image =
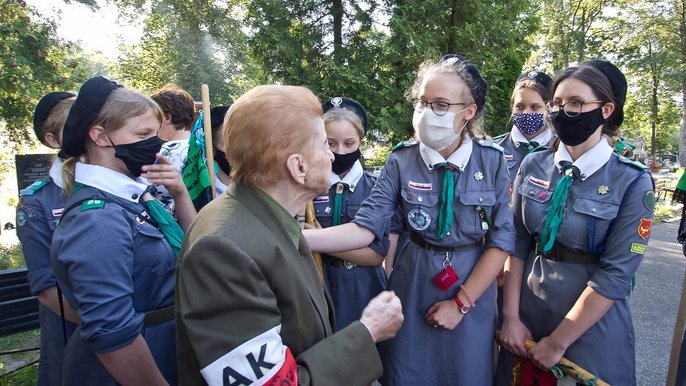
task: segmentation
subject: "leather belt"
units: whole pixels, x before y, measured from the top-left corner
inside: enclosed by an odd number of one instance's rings
[[[536,255],[542,255],[545,259],[561,262],[579,264],[598,264],[598,257],[590,254],[580,253],[574,252],[558,247],[554,247],[549,251],[545,253],[542,252],[542,249],[538,243],[536,245]]]
[[[144,326],[147,327],[158,325],[175,319],[175,306],[171,305],[166,307],[150,311],[144,313]]]
[[[414,232],[410,232],[410,240],[421,248],[438,252],[452,252],[471,249],[483,245],[483,240],[465,245],[459,246],[439,246],[428,242],[424,239],[418,234]]]
[[[329,265],[335,268],[340,268],[351,269],[357,265],[352,263],[351,263],[345,260],[328,255],[322,255],[322,260]]]

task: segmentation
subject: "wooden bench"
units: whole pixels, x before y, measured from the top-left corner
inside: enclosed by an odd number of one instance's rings
[[[667,194],[671,194],[673,199],[675,188],[675,180],[671,178],[667,177],[659,176],[654,177],[655,186],[655,190],[656,200],[659,201],[661,197],[665,202],[667,198]]]

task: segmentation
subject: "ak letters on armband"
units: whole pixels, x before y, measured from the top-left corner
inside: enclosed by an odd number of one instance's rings
[[[209,386],[270,385],[298,385],[297,369],[295,360],[289,348],[283,345],[280,334],[281,326],[279,325],[251,339],[219,358],[209,365],[201,370],[202,375]]]

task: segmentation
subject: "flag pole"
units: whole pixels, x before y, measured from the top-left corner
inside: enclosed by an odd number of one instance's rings
[[[209,89],[207,84],[202,84],[201,89],[201,96],[203,112],[203,121],[205,137],[205,148],[207,160],[207,164],[211,186],[211,192],[213,200],[216,196],[215,185],[215,174],[213,156],[214,154],[212,138],[211,115],[210,108]]]

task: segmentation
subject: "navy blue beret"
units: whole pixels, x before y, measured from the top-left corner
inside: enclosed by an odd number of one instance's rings
[[[113,81],[101,76],[97,76],[88,80],[84,83],[79,91],[77,98],[71,108],[63,130],[62,147],[62,153],[76,158],[85,152],[85,143],[88,132],[93,124],[111,92],[116,89],[122,86]]]
[[[211,124],[211,128],[214,130],[219,126],[223,124],[225,116],[229,109],[231,105],[225,106],[218,106],[211,108],[210,113]]]
[[[477,112],[484,109],[487,96],[488,83],[481,75],[478,69],[461,54],[447,54],[442,57],[441,60],[442,65],[451,66],[459,63],[463,65],[474,80],[476,84],[468,85],[471,93],[477,107]]]
[[[626,101],[627,90],[628,88],[627,81],[623,73],[614,65],[608,61],[595,59],[585,63],[585,64],[596,68],[606,76],[611,86],[614,98],[615,110],[613,114],[615,118],[614,121],[616,126],[620,126],[623,122],[624,117],[623,108]]]
[[[533,70],[524,73],[518,78],[517,82],[519,82],[527,79],[532,80],[546,88],[550,88],[553,81],[553,79],[545,73]]]
[[[50,92],[41,98],[36,107],[34,113],[33,121],[34,131],[38,132],[48,117],[50,112],[55,105],[60,101],[71,97],[75,97],[76,95],[72,93],[68,92]],[[44,139],[40,138],[38,139],[42,141]]]
[[[321,104],[324,112],[336,107],[349,109],[355,113],[360,118],[365,135],[368,127],[368,120],[366,112],[361,104],[355,100],[343,97],[334,97]]]

